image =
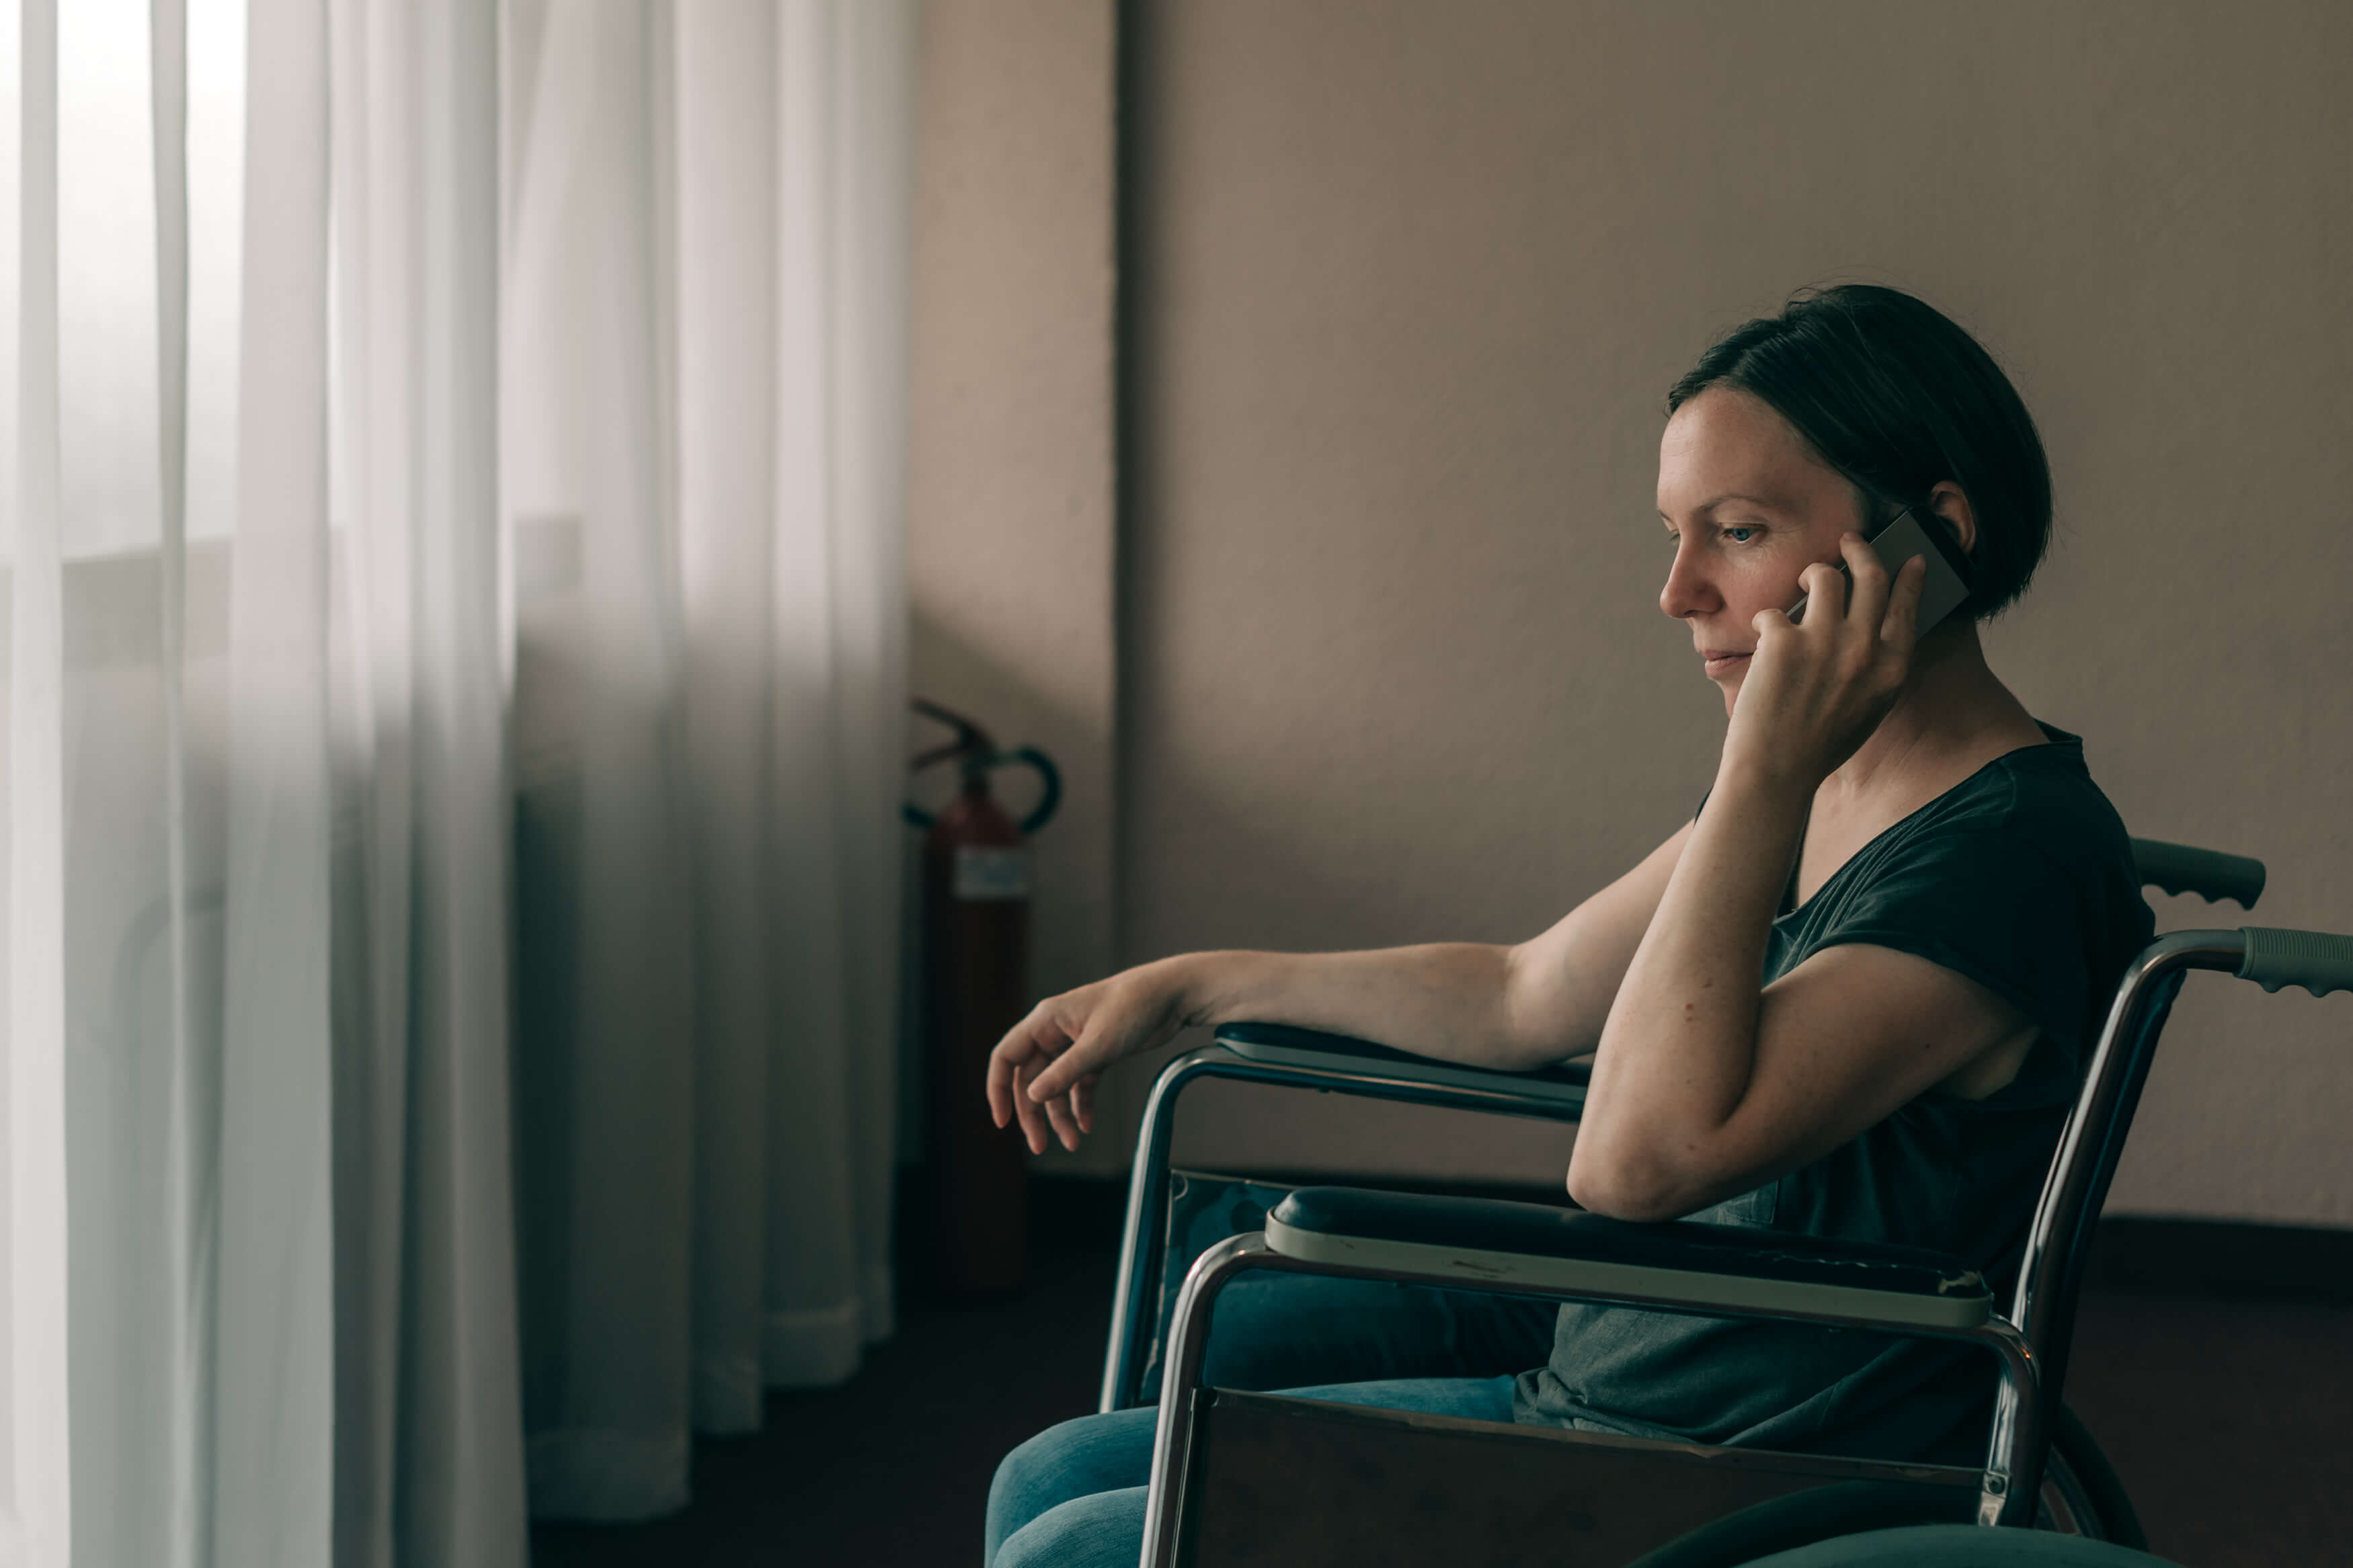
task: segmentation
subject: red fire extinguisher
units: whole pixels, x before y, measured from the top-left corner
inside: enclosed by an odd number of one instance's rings
[[[976,723],[919,698],[913,710],[956,730],[956,740],[914,756],[911,773],[953,759],[959,767],[960,793],[934,816],[908,805],[906,820],[927,830],[923,849],[922,960],[927,1148],[932,1175],[935,1283],[944,1295],[1001,1294],[1020,1289],[1026,1269],[1026,1147],[1016,1132],[996,1129],[983,1091],[988,1053],[1028,1010],[1027,925],[1030,875],[1027,837],[1049,821],[1060,803],[1060,776],[1051,759],[1033,746],[1001,752]],[[1018,825],[989,795],[989,774],[1014,763],[1036,770],[1043,790],[1039,803]]]

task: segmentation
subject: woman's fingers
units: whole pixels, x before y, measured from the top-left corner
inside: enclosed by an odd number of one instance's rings
[[[999,1129],[1018,1122],[1032,1153],[1042,1153],[1051,1140],[1075,1151],[1081,1137],[1092,1131],[1094,1092],[1103,1066],[1118,1058],[1134,1028],[1119,1021],[1126,1015],[1090,992],[1047,999],[1005,1036],[989,1054],[985,1085],[992,1119]]]
[[[1842,624],[1852,627],[1852,640],[1871,649],[1868,662],[1873,669],[1883,668],[1900,680],[1917,636],[1918,611],[1925,586],[1926,565],[1925,557],[1910,557],[1891,575],[1871,545],[1859,533],[1850,532],[1841,538],[1841,550],[1852,576],[1852,610]]]
[[[1000,1040],[991,1052],[987,1073],[987,1093],[995,1124],[1002,1129],[1013,1118],[1019,1104],[1026,1103],[1016,1081],[1017,1068],[1025,1079],[1033,1080],[1074,1043],[1068,1027],[1043,1002]]]
[[[1850,532],[1841,539],[1841,548],[1853,578],[1851,620],[1872,632],[1876,638],[1894,646],[1909,647],[1909,640],[1899,640],[1901,631],[1916,632],[1918,608],[1925,590],[1926,563],[1924,556],[1908,557],[1891,576],[1876,552],[1860,534]]]
[[[1045,1054],[1029,1035],[1032,1019],[1026,1019],[992,1048],[987,1072],[987,1094],[995,1125],[1003,1129],[1016,1113],[1018,1098],[1016,1079],[1018,1068],[1034,1058],[1042,1059]]]
[[[1001,1042],[991,1053],[986,1077],[986,1093],[995,1126],[1003,1129],[1015,1113],[1013,1063],[1008,1054],[1008,1042]]]
[[[1835,637],[1847,619],[1851,584],[1833,563],[1817,563],[1801,572],[1800,583],[1807,592],[1807,610],[1799,628],[1820,637]]]
[[[1013,1103],[1026,1141],[1033,1154],[1043,1154],[1050,1136],[1045,1110],[1027,1092],[1028,1071],[1018,1064],[1013,1074]]]
[[[1055,1134],[1067,1151],[1075,1151],[1078,1145],[1079,1132],[1067,1096],[1058,1096],[1044,1102],[1044,1110]]]
[[[1907,657],[1917,640],[1919,611],[1924,595],[1927,564],[1925,556],[1916,556],[1907,560],[1895,574],[1881,634],[1882,639],[1894,651]]]
[[[1175,1003],[1147,989],[1140,1007],[1131,987],[1103,984],[1045,1000],[1000,1040],[990,1055],[986,1082],[992,1117],[1000,1128],[1018,1120],[1033,1152],[1041,1153],[1050,1136],[1074,1150],[1080,1138],[1092,1131],[1094,1093],[1101,1073],[1112,1064],[1155,1043],[1155,1033],[1173,1033],[1175,1026],[1166,1016]]]
[[[1066,1049],[1058,1052],[1052,1061],[1033,1073],[1028,1092],[1031,1099],[1040,1101],[1063,1096],[1076,1078],[1095,1070],[1096,1058],[1102,1054],[1104,1033],[1100,1026],[1101,1014],[1096,1014]]]
[[[1874,639],[1885,615],[1888,585],[1886,572],[1876,552],[1860,532],[1850,531],[1841,536],[1841,550],[1852,581],[1850,620],[1870,630]]]

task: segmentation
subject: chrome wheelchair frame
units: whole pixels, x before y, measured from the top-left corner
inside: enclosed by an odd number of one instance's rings
[[[1687,1271],[1663,1289],[1614,1288],[1594,1260],[1486,1253],[1449,1258],[1371,1226],[1366,1234],[1327,1235],[1272,1216],[1264,1231],[1228,1238],[1198,1259],[1176,1303],[1164,1371],[1144,1562],[1173,1563],[1208,1324],[1218,1290],[1244,1271],[1274,1268],[1738,1317],[1771,1318],[1968,1341],[1991,1351],[2002,1368],[1986,1465],[1977,1478],[1980,1524],[2031,1525],[2040,1501],[2051,1412],[2056,1408],[2089,1239],[2166,1018],[2189,970],[2223,970],[2266,985],[2303,984],[2316,993],[2353,986],[2353,938],[2245,927],[2162,935],[2135,960],[2115,994],[2038,1205],[2009,1317],[1993,1312],[1989,1296],[1973,1321],[1927,1323],[1900,1297],[1839,1296],[1833,1310],[1799,1292],[1779,1304],[1759,1302],[1756,1279]],[[1167,1206],[1175,1106],[1189,1083],[1212,1077],[1569,1121],[1581,1111],[1584,1071],[1575,1066],[1527,1076],[1455,1067],[1317,1032],[1255,1024],[1222,1028],[1214,1044],[1173,1061],[1155,1082],[1134,1167],[1100,1405],[1107,1411],[1135,1403],[1147,1347],[1143,1329],[1161,1293],[1148,1240]],[[2138,838],[2133,844],[2143,884],[2253,905],[2264,882],[2260,862]],[[1831,1461],[1844,1474],[1886,1474],[1883,1461]],[[2081,1514],[2085,1501],[2080,1479],[2060,1511]]]

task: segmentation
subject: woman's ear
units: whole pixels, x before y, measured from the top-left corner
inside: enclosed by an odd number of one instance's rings
[[[1939,481],[1931,490],[1928,499],[1930,509],[1952,531],[1964,554],[1973,558],[1976,532],[1973,511],[1966,495],[1955,482]]]

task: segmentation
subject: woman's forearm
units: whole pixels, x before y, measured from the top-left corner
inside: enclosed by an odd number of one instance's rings
[[[1560,1056],[1559,1049],[1514,1028],[1507,999],[1511,949],[1479,943],[1440,943],[1363,952],[1303,954],[1252,952],[1197,952],[1160,961],[1181,994],[1186,1023],[1208,1026],[1237,1021],[1278,1023],[1347,1035],[1439,1059],[1506,1070],[1527,1069]]]
[[[1746,1093],[1755,1064],[1765,947],[1813,793],[1799,781],[1734,772],[1719,775],[1603,1026],[1571,1174],[1580,1203],[1633,1215],[1652,1207],[1651,1195],[1672,1192],[1707,1162],[1709,1140],[1730,1121]]]

